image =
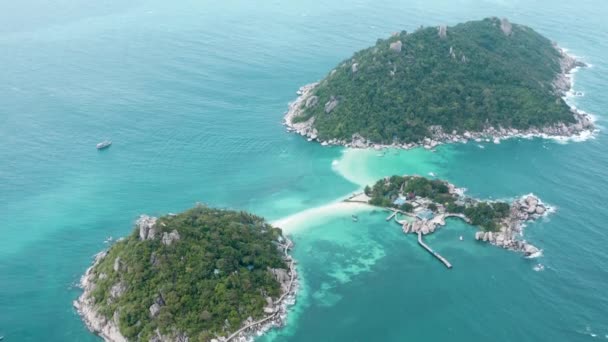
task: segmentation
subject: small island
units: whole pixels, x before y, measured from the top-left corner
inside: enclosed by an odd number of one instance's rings
[[[541,250],[521,238],[523,234],[524,222],[535,220],[552,211],[540,199],[531,194],[523,196],[509,203],[502,201],[486,201],[472,198],[465,195],[465,190],[443,180],[426,178],[419,176],[395,176],[378,180],[372,187],[368,186],[364,189],[364,193],[351,197],[346,201],[361,202],[391,210],[392,214],[386,220],[395,219],[401,226],[405,234],[413,233],[421,236],[433,233],[440,227],[445,225],[445,219],[452,217],[458,218],[480,229],[475,234],[475,240],[486,242],[499,247],[521,252],[528,257],[533,257],[539,255]],[[398,215],[406,216],[404,220],[399,220]]]
[[[158,218],[142,215],[136,223],[136,228],[130,236],[119,240],[106,251],[100,252],[81,280],[83,294],[73,303],[89,329],[108,341],[225,341],[246,339],[273,326],[283,326],[286,313],[286,304],[293,303],[297,284],[294,262],[288,253],[292,245],[291,241],[284,237],[280,229],[272,226],[259,217],[245,212],[214,209],[199,205],[180,214],[171,214]]]
[[[501,139],[513,137],[570,137],[593,132],[593,119],[587,114],[570,107],[563,98],[572,86],[572,70],[586,65],[573,58],[555,44],[529,27],[511,23],[506,19],[488,18],[480,21],[471,21],[453,26],[421,27],[414,32],[397,32],[387,39],[379,39],[374,46],[360,51],[341,63],[320,81],[300,88],[298,99],[291,104],[285,116],[285,124],[289,130],[326,145],[341,145],[359,148],[389,146],[407,149],[420,146],[430,149],[442,143],[464,142],[472,140],[497,142]]]

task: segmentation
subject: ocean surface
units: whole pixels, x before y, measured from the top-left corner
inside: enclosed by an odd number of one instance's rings
[[[259,341],[608,341],[608,137],[604,128],[608,114],[608,25],[608,3],[602,0],[558,1],[540,0],[286,1],[163,1],[7,0],[0,2],[0,334],[7,341],[97,341],[86,329],[71,304],[81,291],[76,285],[95,253],[107,247],[106,239],[128,235],[138,214],[160,215],[186,209],[199,201],[217,207],[250,210],[280,224],[295,242],[302,287],[284,329],[271,331]],[[575,89],[585,96],[568,99],[573,105],[595,115],[601,130],[592,140],[566,143],[540,139],[444,146],[433,152],[423,150],[378,152],[322,147],[285,132],[281,117],[300,86],[320,79],[337,63],[395,31],[484,18],[497,15],[535,28],[593,66],[576,73]],[[386,224],[384,212],[336,204],[338,200],[384,175],[431,172],[467,189],[472,197],[509,199],[532,192],[557,209],[554,214],[527,227],[525,238],[544,250],[542,258],[533,259],[473,241],[474,229],[455,220],[427,239],[429,244],[449,259],[455,267],[449,271],[419,248],[413,236],[403,236],[396,225]],[[94,144],[109,138],[115,143],[106,151],[97,151]],[[349,219],[357,212],[359,223]],[[541,262],[544,271],[533,270]]]

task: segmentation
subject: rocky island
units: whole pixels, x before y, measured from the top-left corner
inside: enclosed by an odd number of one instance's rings
[[[212,341],[247,340],[253,335],[270,327],[283,325],[286,313],[286,305],[293,302],[297,284],[294,262],[288,254],[291,244],[278,228],[273,227],[261,218],[248,213],[213,209],[201,205],[180,214],[156,217],[140,216],[133,233],[97,255],[93,264],[81,279],[83,294],[73,303],[89,329],[108,341]]]
[[[445,26],[420,28],[413,33],[397,32],[387,39],[379,39],[374,46],[360,51],[341,63],[320,81],[300,88],[298,99],[291,104],[285,116],[285,124],[289,130],[326,145],[343,145],[351,147],[389,146],[403,148],[422,146],[430,149],[442,143],[490,140],[521,136],[570,137],[593,132],[594,125],[591,116],[570,107],[563,98],[571,87],[572,70],[586,65],[573,58],[555,44],[529,27],[510,23],[507,19],[489,18],[480,21],[472,21],[450,27]]]
[[[402,227],[404,234],[413,233],[423,235],[431,234],[440,227],[445,225],[445,218],[456,217],[464,220],[479,229],[475,234],[475,240],[486,242],[496,246],[520,252],[529,257],[533,257],[540,254],[540,249],[522,239],[524,223],[535,220],[550,212],[551,208],[547,206],[538,198],[531,194],[523,196],[509,203],[502,201],[485,201],[473,198],[465,195],[465,190],[443,180],[408,175],[387,177],[377,182],[371,187],[366,187],[363,194],[356,197],[356,201],[364,201],[372,205],[387,208],[395,213],[390,218],[394,218]],[[399,220],[397,214],[405,215],[406,220]]]

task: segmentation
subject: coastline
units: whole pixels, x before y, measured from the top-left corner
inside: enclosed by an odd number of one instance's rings
[[[437,229],[446,225],[446,218],[459,218],[478,230],[474,234],[475,240],[488,243],[498,247],[522,253],[528,258],[534,258],[542,255],[542,250],[523,239],[526,222],[533,222],[554,212],[554,208],[543,203],[540,198],[531,193],[516,198],[511,201],[495,201],[483,200],[465,195],[466,189],[457,187],[446,181],[442,181],[448,189],[447,193],[455,199],[457,204],[468,208],[483,204],[503,203],[508,204],[508,212],[496,222],[498,227],[491,229],[485,229],[479,224],[473,224],[474,220],[463,207],[462,211],[452,210],[445,203],[436,201],[431,198],[417,196],[413,193],[414,197],[407,200],[410,205],[409,212],[398,206],[372,205],[386,210],[393,213],[387,217],[387,221],[393,220],[401,226],[403,233],[425,235],[434,233]],[[371,199],[366,193],[358,193],[345,200],[357,203]],[[399,220],[397,214],[408,216],[411,219]],[[405,198],[405,193],[399,192],[401,198]],[[429,217],[428,212],[434,212]],[[385,182],[390,182],[385,177]]]
[[[288,308],[295,303],[297,292],[299,288],[298,277],[296,266],[296,262],[288,252],[295,246],[289,238],[283,236],[284,243],[276,246],[283,251],[283,257],[289,266],[289,270],[279,269],[268,269],[281,284],[282,294],[278,299],[274,300],[267,298],[268,304],[264,309],[266,316],[255,321],[250,317],[234,332],[226,337],[222,336],[212,339],[211,342],[226,342],[230,341],[247,342],[253,341],[254,337],[261,335],[270,329],[283,327],[286,323]],[[73,305],[89,331],[97,335],[107,342],[127,342],[128,340],[120,333],[117,314],[111,320],[99,313],[95,304],[95,300],[91,297],[96,285],[96,276],[92,270],[107,256],[109,248],[96,254],[92,264],[81,278],[80,283],[83,293],[74,301]],[[187,341],[187,335],[179,334],[175,336],[163,336],[157,331],[157,335],[150,341],[159,342],[172,340]],[[141,226],[150,221],[138,220],[139,229],[148,228]],[[100,273],[99,278],[105,275]],[[153,223],[156,218],[151,218]]]
[[[568,124],[562,122],[540,128],[532,127],[525,130],[520,130],[513,128],[494,127],[490,126],[479,132],[466,131],[461,134],[455,131],[450,133],[444,132],[441,126],[430,126],[431,135],[419,141],[400,144],[394,143],[390,145],[372,142],[356,133],[352,136],[351,141],[335,139],[323,140],[318,137],[318,132],[313,126],[315,120],[314,116],[303,122],[294,122],[295,118],[302,114],[302,106],[308,103],[309,99],[316,99],[312,95],[315,88],[320,82],[316,82],[301,86],[296,93],[298,97],[289,104],[288,111],[284,114],[283,124],[289,132],[300,134],[309,141],[316,141],[323,146],[342,146],[350,148],[374,148],[378,150],[385,148],[397,148],[406,150],[419,147],[431,150],[442,144],[476,142],[493,142],[497,144],[502,140],[517,138],[535,138],[552,139],[560,141],[583,141],[593,136],[597,131],[595,124],[595,118],[590,114],[580,110],[566,101],[574,117],[577,122]],[[554,45],[555,49],[561,54],[560,65],[562,71],[557,76],[553,82],[554,87],[564,100],[573,94],[572,89],[574,85],[574,75],[581,67],[588,67],[588,64],[578,60],[573,56],[568,54],[567,50]]]
[[[97,312],[94,301],[91,295],[95,288],[95,276],[92,271],[103,259],[107,254],[107,249],[95,255],[93,264],[89,267],[81,278],[80,285],[84,292],[72,303],[84,322],[88,330],[101,337],[104,341],[117,342],[126,342],[127,340],[120,332],[118,327],[117,316],[110,320]]]
[[[231,341],[244,342],[252,342],[256,336],[260,336],[272,328],[280,328],[286,325],[287,320],[288,308],[295,304],[297,293],[299,287],[297,271],[295,266],[296,262],[288,252],[293,248],[293,242],[284,236],[285,244],[280,245],[284,253],[284,258],[289,264],[289,281],[280,281],[283,291],[282,295],[265,309],[270,308],[274,311],[260,320],[253,321],[250,316],[237,331],[226,337],[219,337],[210,341],[213,342],[227,342]],[[273,272],[278,279],[277,274]]]

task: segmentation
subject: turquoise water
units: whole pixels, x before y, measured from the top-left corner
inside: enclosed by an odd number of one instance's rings
[[[595,139],[579,143],[527,140],[443,147],[434,153],[419,150],[392,152],[381,158],[374,152],[324,148],[283,132],[281,117],[298,86],[319,79],[340,60],[394,31],[497,15],[534,27],[594,65],[577,73],[576,88],[586,96],[572,100],[577,106],[596,115],[603,126],[608,101],[603,93],[608,85],[608,42],[604,23],[608,7],[602,0],[565,3],[552,1],[382,1],[262,1],[258,2],[162,1],[105,2],[24,0],[0,3],[0,278],[0,334],[7,341],[93,341],[70,304],[80,294],[75,284],[107,237],[126,236],[139,213],[158,214],[179,211],[199,201],[215,206],[250,210],[275,221],[298,213],[284,229],[294,236],[303,286],[286,328],[269,334],[261,341],[387,340],[392,341],[580,341],[608,339],[608,274],[608,235],[604,231],[608,216],[608,167],[607,138],[603,131]],[[508,198],[533,192],[558,209],[553,216],[529,226],[525,236],[545,251],[542,259],[528,260],[510,252],[474,243],[472,229],[454,220],[427,241],[455,265],[449,273],[394,226],[384,223],[384,213],[327,205],[376,178],[394,173],[432,173],[468,188],[471,195],[487,198]],[[93,146],[107,137],[115,142],[111,148],[99,153]],[[353,211],[360,211],[357,224],[349,220]],[[541,273],[531,269],[538,262],[546,266]]]

